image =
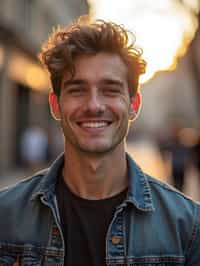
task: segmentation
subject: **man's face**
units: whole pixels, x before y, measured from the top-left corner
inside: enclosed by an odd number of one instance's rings
[[[63,76],[60,95],[56,100],[58,101],[58,109],[54,110],[54,106],[51,106],[56,117],[60,119],[65,138],[66,148],[70,145],[74,149],[84,152],[91,153],[107,153],[115,148],[119,145],[123,145],[123,141],[126,135],[128,127],[130,115],[129,114],[131,102],[127,81],[127,68],[119,56],[106,53],[99,53],[95,55],[84,55],[77,58],[75,62],[75,75],[71,81],[68,72]]]

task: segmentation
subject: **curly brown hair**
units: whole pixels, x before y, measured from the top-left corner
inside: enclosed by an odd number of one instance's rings
[[[127,30],[122,26],[111,22],[106,22],[102,20],[96,20],[95,22],[91,22],[89,18],[84,16],[80,18],[69,26],[65,28],[58,27],[50,36],[46,43],[42,47],[41,53],[38,55],[41,62],[47,69],[50,75],[53,90],[56,95],[59,96],[63,74],[67,71],[71,74],[71,78],[73,78],[75,74],[74,60],[79,56],[85,54],[92,55],[102,51],[119,55],[127,66],[128,70],[128,83],[131,94],[135,95],[138,89],[138,84],[139,76],[145,72],[146,63],[142,58],[142,50],[136,47],[135,42],[135,35]]]

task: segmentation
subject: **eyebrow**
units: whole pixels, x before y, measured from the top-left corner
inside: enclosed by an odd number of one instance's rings
[[[86,84],[86,81],[79,79],[71,79],[73,80],[69,80],[65,81],[63,85],[64,87],[65,88],[72,85],[77,85]]]
[[[123,82],[119,80],[113,79],[104,79],[99,83],[102,83],[110,85],[114,85],[123,86]]]
[[[68,80],[64,82],[63,87],[64,85],[64,88],[75,85],[80,85],[87,84],[87,81],[86,81],[82,79],[71,79],[73,80]],[[115,85],[122,87],[123,86],[123,82],[119,80],[115,79],[106,78],[99,81],[101,82],[98,83],[102,84]]]

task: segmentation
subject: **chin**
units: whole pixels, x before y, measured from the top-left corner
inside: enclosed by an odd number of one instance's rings
[[[91,146],[87,145],[86,147],[86,145],[82,145],[82,147],[80,144],[79,148],[82,152],[90,154],[96,154],[100,155],[107,154],[111,152],[115,149],[117,145],[95,145]]]

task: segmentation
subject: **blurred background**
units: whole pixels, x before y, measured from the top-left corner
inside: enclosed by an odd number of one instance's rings
[[[50,86],[47,73],[41,67],[37,59],[37,55],[43,42],[57,25],[67,25],[80,15],[89,14],[94,18],[106,19],[124,25],[136,34],[136,44],[143,49],[143,55],[148,64],[146,73],[141,78],[141,93],[143,97],[143,104],[139,117],[132,126],[127,141],[127,149],[146,172],[174,186],[196,200],[200,200],[200,57],[200,0],[95,0],[42,0],[0,0],[0,187],[10,185],[40,169],[49,165],[63,149],[63,138],[58,124],[51,117],[48,105],[48,94]]]

